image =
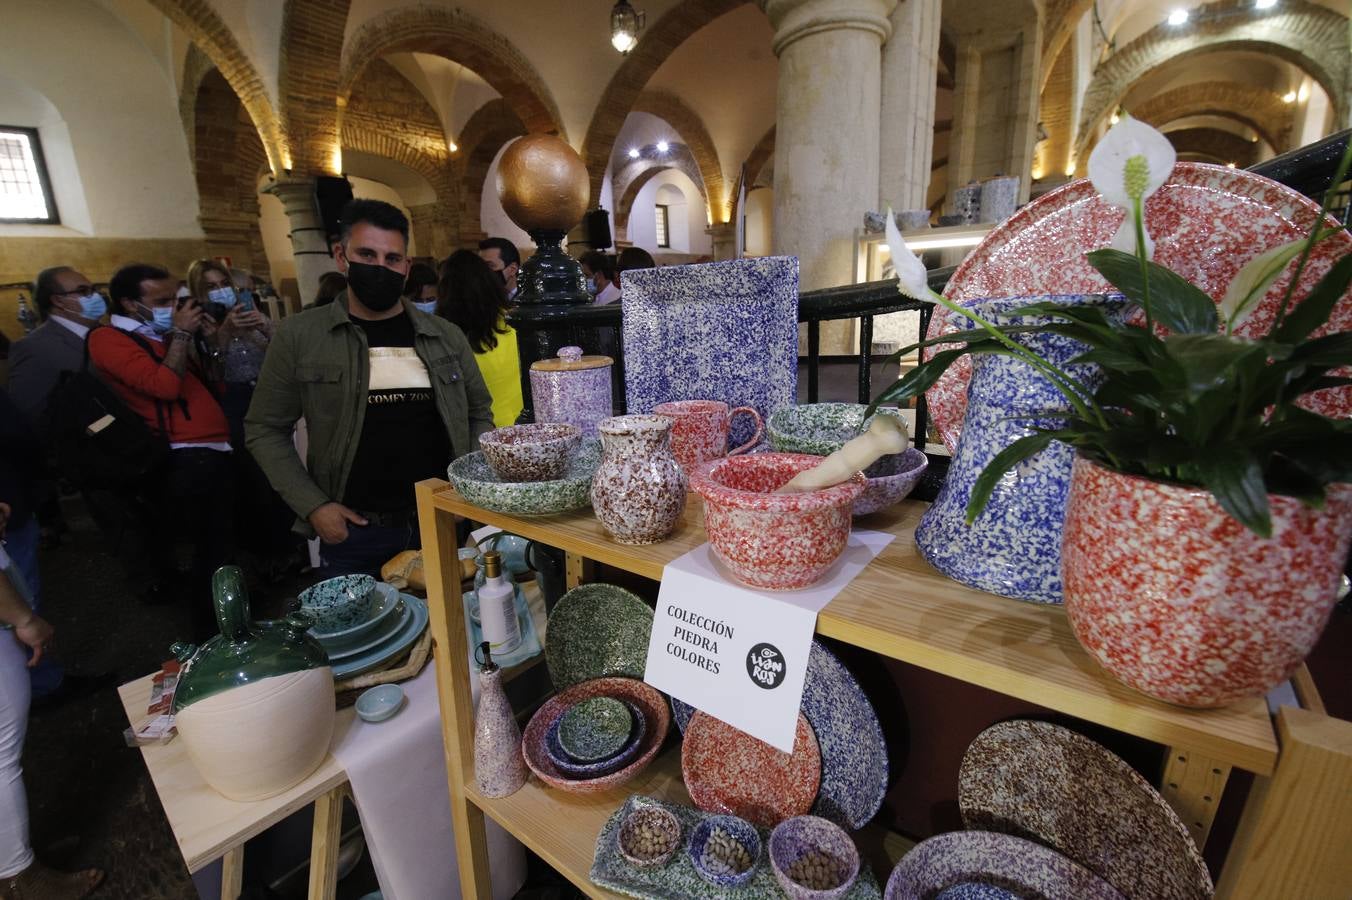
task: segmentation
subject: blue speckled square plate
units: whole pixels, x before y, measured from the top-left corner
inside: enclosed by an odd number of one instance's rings
[[[824,645],[814,639],[810,655],[801,708],[817,738],[822,758],[822,780],[812,812],[851,830],[858,830],[868,823],[881,807],[888,784],[889,767],[886,743],[876,711],[851,673]],[[673,719],[683,734],[695,709],[672,696]]]
[[[762,850],[755,873],[749,882],[737,888],[721,887],[710,884],[697,874],[684,847],[697,823],[711,815],[689,807],[668,803],[641,795],[632,795],[603,826],[597,838],[593,863],[589,876],[593,884],[634,898],[656,898],[660,900],[712,900],[716,898],[736,898],[740,900],[783,900],[785,894],[776,881],[766,852]],[[666,865],[652,868],[639,868],[625,860],[618,848],[618,836],[621,823],[632,810],[645,805],[661,806],[676,815],[682,830],[679,848]],[[873,900],[881,897],[880,885],[867,865],[861,865],[857,880],[841,900]],[[769,829],[759,829],[763,847],[768,846]]]
[[[622,276],[623,342],[628,413],[649,413],[660,403],[677,400],[706,399],[726,402],[729,406],[753,406],[765,420],[775,409],[795,403],[797,382],[798,262],[797,257],[771,257],[723,262],[625,271]],[[745,443],[752,435],[752,425],[743,417],[734,421],[729,445]]]

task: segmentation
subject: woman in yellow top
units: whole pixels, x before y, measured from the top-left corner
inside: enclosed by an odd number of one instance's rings
[[[516,333],[505,322],[504,315],[511,307],[507,300],[505,286],[499,273],[494,272],[474,251],[458,250],[449,256],[440,266],[437,314],[461,328],[473,349],[482,376],[493,398],[493,416],[496,427],[514,425],[523,407]]]

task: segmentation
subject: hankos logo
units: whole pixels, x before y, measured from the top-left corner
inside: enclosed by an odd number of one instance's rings
[[[778,687],[784,680],[786,673],[786,665],[780,651],[769,643],[761,643],[754,646],[748,654],[746,664],[748,674],[754,684],[764,689],[770,690]]]

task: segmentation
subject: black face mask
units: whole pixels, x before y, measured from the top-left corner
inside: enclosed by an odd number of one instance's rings
[[[374,312],[384,312],[394,307],[401,299],[406,276],[381,265],[361,263],[350,261],[347,276],[350,288],[360,302]]]

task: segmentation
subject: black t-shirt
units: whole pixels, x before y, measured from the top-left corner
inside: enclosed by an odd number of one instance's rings
[[[367,334],[370,376],[364,424],[343,500],[344,504],[357,510],[382,512],[410,509],[415,505],[414,483],[430,477],[444,477],[452,452],[448,432],[439,416],[426,368],[414,350],[414,331],[409,315],[403,314],[380,321],[352,320]]]

